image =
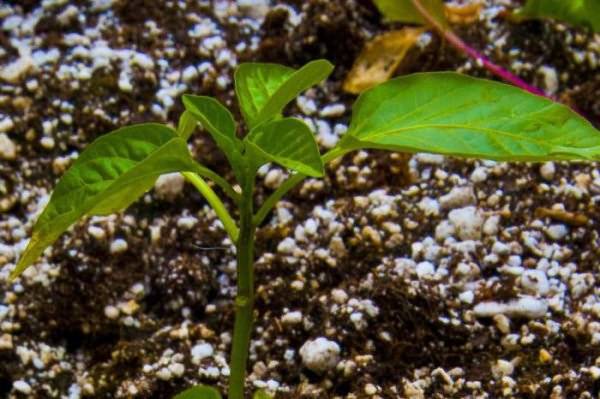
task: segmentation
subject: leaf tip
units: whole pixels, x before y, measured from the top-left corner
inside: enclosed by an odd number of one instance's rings
[[[192,98],[193,95],[187,93],[182,95],[182,102],[185,108],[187,109],[189,104],[191,104]]]
[[[325,174],[325,170],[323,161],[322,162],[322,158],[317,168],[312,166],[306,169],[307,175],[311,177],[320,178],[322,178]]]
[[[13,283],[23,272],[30,264],[23,262],[24,257],[22,256],[18,263],[10,273],[8,277],[8,283]]]

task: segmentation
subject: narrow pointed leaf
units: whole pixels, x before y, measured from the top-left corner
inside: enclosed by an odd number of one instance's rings
[[[86,148],[58,182],[47,205],[34,225],[31,239],[11,276],[13,278],[17,276],[37,259],[44,249],[49,246],[76,221],[86,215],[103,215],[124,209],[153,186],[154,182],[159,175],[179,171],[193,171],[204,175],[206,170],[192,160],[185,141],[176,135],[174,131],[164,125],[154,124],[141,124],[119,129],[101,137]]]
[[[202,385],[198,385],[188,389],[176,395],[173,399],[222,399],[220,393],[214,388]]]
[[[539,18],[551,18],[566,22],[575,25],[588,27],[596,32],[600,32],[600,1],[596,0],[528,0],[523,7],[516,11],[515,16],[520,19]]]
[[[251,155],[258,158],[260,164],[272,161],[306,175],[318,177],[324,175],[324,168],[314,136],[306,124],[300,120],[293,118],[285,118],[264,123],[253,129],[245,139],[246,146]]]
[[[261,123],[279,116],[285,106],[302,92],[326,78],[333,69],[333,65],[325,60],[317,60],[308,63],[298,70],[275,64],[263,63],[246,63],[239,66],[235,73],[235,88],[242,113],[249,127],[253,128]]]
[[[592,127],[590,123],[565,106],[506,84],[464,76],[459,74],[442,72],[416,74],[391,80],[362,94],[354,105],[350,127],[340,144],[342,149],[373,148],[413,152],[424,152],[507,161],[535,161],[580,159],[585,160],[600,160],[600,132]]]
[[[191,113],[211,135],[219,148],[223,151],[233,169],[239,181],[242,176],[242,152],[243,146],[242,142],[236,135],[235,121],[229,110],[213,98],[204,96],[184,95],[182,100],[187,111]]]
[[[410,23],[423,25],[427,25],[427,22],[413,4],[412,0],[374,0],[375,3],[379,10],[386,20],[391,21]],[[445,15],[443,0],[415,0],[420,2],[424,9],[439,23],[443,26],[447,26],[447,21]]]

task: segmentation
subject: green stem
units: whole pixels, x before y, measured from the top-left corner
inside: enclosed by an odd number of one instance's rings
[[[307,177],[299,172],[291,176],[278,187],[267,199],[259,209],[253,218],[253,222],[256,226],[260,225],[268,214],[281,199],[285,195],[292,189]],[[325,164],[349,152],[348,150],[337,147],[322,155],[322,159]]]
[[[211,170],[200,165],[199,164],[197,170],[196,168],[196,173],[190,172],[183,172],[184,174],[187,173],[192,174],[206,178],[211,180],[215,182],[225,193],[227,195],[238,204],[240,200],[240,196],[225,179],[220,176]]]
[[[254,251],[254,238],[256,228],[252,221],[253,209],[254,178],[246,178],[247,182],[242,191],[242,196],[240,204],[240,232],[237,244],[237,295],[235,301],[235,320],[233,338],[233,344],[230,363],[230,378],[228,399],[244,399],[245,378],[249,347],[252,330],[254,297],[254,277],[253,273]]]
[[[191,172],[182,172],[182,174],[190,183],[194,185],[197,189],[204,197],[210,205],[215,211],[217,216],[222,223],[225,230],[233,242],[237,241],[239,234],[236,224],[223,203],[212,189],[203,178],[196,174]]]
[[[254,217],[254,222],[256,226],[260,225],[265,218],[283,196],[298,184],[303,181],[306,177],[306,175],[300,173],[296,173],[283,182],[267,199],[262,205],[259,209]]]

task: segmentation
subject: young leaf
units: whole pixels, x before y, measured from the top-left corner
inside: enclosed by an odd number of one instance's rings
[[[325,60],[317,60],[308,63],[298,70],[275,64],[261,63],[249,63],[241,64],[237,69],[234,76],[236,93],[243,116],[250,128],[256,127],[261,123],[279,116],[286,105],[303,91],[325,79],[333,69],[333,65]]]
[[[428,24],[427,22],[415,7],[412,0],[374,0],[376,5],[386,20],[424,25]],[[443,26],[447,26],[444,10],[444,5],[442,0],[413,0],[415,1],[419,1],[425,10],[439,23]]]
[[[600,1],[596,0],[528,0],[523,7],[519,9],[515,12],[515,16],[519,19],[536,18],[553,18],[567,22],[575,25],[588,27],[595,31],[600,33]]]
[[[31,239],[11,276],[13,279],[36,260],[39,255],[76,221],[86,215],[103,215],[123,209],[152,187],[156,178],[161,174],[179,171],[192,171],[206,176],[208,170],[195,163],[189,153],[186,142],[167,126],[156,124],[140,124],[119,129],[99,138],[86,148],[58,182],[47,205],[34,225]]]
[[[173,399],[222,399],[220,393],[214,388],[202,385],[198,385],[188,389],[176,395]]]
[[[424,152],[507,161],[542,161],[554,159],[576,159],[595,160],[600,159],[600,133],[588,122],[565,106],[501,83],[464,76],[458,73],[438,73],[416,74],[391,80],[362,94],[354,105],[352,119],[349,129],[340,144],[341,149],[375,148],[413,152]]]
[[[246,147],[252,156],[257,157],[259,164],[272,161],[306,175],[317,177],[323,176],[324,168],[314,136],[306,124],[299,119],[291,118],[285,118],[261,124],[252,130],[245,139]]]
[[[233,165],[232,159],[241,152],[242,146],[241,140],[236,137],[235,121],[229,110],[222,105],[216,100],[210,97],[185,94],[183,97],[183,103],[187,111],[191,113],[211,135],[219,147],[226,155]]]
[[[241,170],[243,162],[242,157],[243,143],[236,135],[235,121],[229,110],[222,105],[216,100],[210,97],[184,94],[182,100],[186,110],[192,114],[212,136],[218,146],[223,152],[227,158],[238,180],[241,181],[243,174]]]

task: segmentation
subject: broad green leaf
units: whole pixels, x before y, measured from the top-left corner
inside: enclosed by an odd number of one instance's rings
[[[265,390],[262,389],[257,391],[253,394],[253,399],[273,399],[274,397],[267,393]]]
[[[375,3],[379,10],[386,20],[391,21],[410,23],[416,24],[427,25],[427,21],[413,4],[413,1],[409,0],[374,0]],[[444,12],[444,5],[442,0],[417,0],[430,16],[443,26],[447,26],[447,21]]]
[[[192,171],[205,175],[207,170],[194,162],[189,153],[186,142],[171,129],[163,125],[155,124],[141,124],[119,129],[99,138],[86,148],[58,182],[47,205],[34,225],[31,239],[10,278],[17,276],[38,258],[40,254],[76,221],[86,215],[103,215],[124,209],[146,191],[150,189],[159,175],[178,171]]]
[[[220,393],[215,389],[211,387],[200,385],[188,389],[176,395],[173,399],[222,399]]]
[[[523,7],[517,10],[515,14],[516,18],[552,18],[576,25],[588,27],[596,32],[600,32],[600,0],[528,0]]]
[[[305,123],[298,119],[292,118],[284,118],[261,124],[252,130],[245,139],[246,147],[252,157],[257,157],[260,164],[271,161],[309,176],[319,177],[324,175],[324,169],[317,144],[313,134]]]
[[[192,114],[191,112],[186,110],[181,115],[178,124],[177,129],[177,133],[182,139],[187,141],[197,126],[198,122],[196,118]]]
[[[325,60],[317,60],[308,63],[298,70],[275,64],[263,63],[246,63],[239,66],[235,73],[235,89],[242,113],[249,127],[253,128],[261,123],[279,116],[285,106],[302,92],[326,78],[333,69],[333,65]]]
[[[590,123],[565,106],[526,92],[513,86],[491,81],[469,77],[454,73],[436,73],[421,73],[393,79],[362,94],[354,105],[350,127],[340,144],[341,149],[375,148],[399,151],[437,153],[457,156],[509,161],[535,161],[581,159],[586,160],[600,160],[600,132],[593,128]]]

